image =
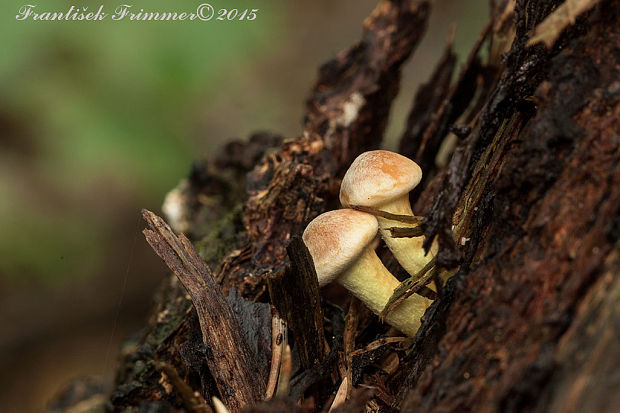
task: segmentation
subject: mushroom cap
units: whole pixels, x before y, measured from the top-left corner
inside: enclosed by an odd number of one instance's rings
[[[352,163],[342,180],[340,192],[340,201],[343,206],[357,205],[376,207],[405,195],[418,185],[422,177],[421,168],[413,161],[408,158],[397,153],[383,150],[376,150],[362,153]]]
[[[349,209],[341,209],[327,212],[318,216],[307,225],[302,238],[312,256],[320,287],[333,281],[357,259],[374,239],[378,231],[378,221],[373,215]]]

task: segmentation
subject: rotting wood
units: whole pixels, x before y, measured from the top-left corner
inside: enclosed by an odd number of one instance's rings
[[[426,313],[411,347],[386,345],[357,358],[356,378],[376,387],[378,395],[370,400],[353,390],[350,401],[336,411],[386,410],[392,401],[404,411],[564,411],[579,407],[583,411],[603,411],[618,398],[601,384],[618,378],[608,367],[618,365],[617,292],[620,186],[618,53],[618,8],[606,0],[563,31],[552,51],[540,45],[527,48],[528,34],[561,2],[518,1],[504,22],[514,29],[514,44],[501,59],[486,62],[476,54],[476,79],[488,75],[482,89],[492,86],[491,90],[476,91],[464,117],[467,129],[446,169],[438,171],[421,194],[416,210],[427,216],[426,235],[448,229],[455,223],[460,238],[440,251],[459,252],[461,267]],[[358,48],[336,60],[333,80],[312,91],[311,107],[324,121],[306,124],[306,136],[286,143],[274,157],[263,158],[250,177],[248,232],[227,259],[223,277],[226,288],[240,286],[245,296],[257,297],[265,284],[261,272],[287,263],[280,259],[289,236],[300,232],[306,220],[330,206],[337,207],[338,172],[355,153],[338,140],[371,143],[357,118],[352,128],[343,127],[341,114],[361,103],[351,84],[369,85],[359,71],[378,73],[372,65]],[[179,358],[177,347],[193,340],[192,331],[197,330],[194,312],[186,312],[182,323],[173,323],[161,340],[143,343],[123,361],[124,372],[146,361],[145,373],[121,376],[113,406],[181,409],[180,403],[157,387],[160,376],[149,369],[148,360],[161,351],[173,357],[181,377],[188,382],[204,381],[201,393],[209,395],[209,375],[194,365],[200,349],[194,346]],[[333,371],[338,347],[321,363],[291,379],[290,391],[294,398],[301,397],[310,386]],[[386,331],[374,316],[362,320],[355,345],[363,349]],[[157,318],[184,313],[185,301],[175,290],[164,296]],[[298,407],[292,400],[276,398],[247,411],[309,411],[313,406]],[[379,376],[373,362],[384,351],[399,355],[399,367],[392,375]],[[343,328],[338,311],[326,304],[326,327],[341,341]],[[383,40],[381,47],[404,49],[390,41],[397,35],[367,30],[365,36]],[[412,2],[383,2],[377,13],[409,7]],[[259,226],[265,224],[267,239],[261,245]],[[319,138],[328,130],[331,148]],[[459,260],[443,255],[445,265]],[[387,62],[399,54],[384,53]],[[365,116],[372,116],[372,106],[364,109]],[[395,78],[384,73],[384,81],[393,82]]]
[[[317,383],[322,382],[329,378],[336,365],[338,352],[342,347],[335,347],[321,363],[315,365],[310,369],[304,371],[294,377],[291,381],[291,385],[290,396],[293,400],[297,400],[310,390]],[[315,400],[315,403],[320,403],[322,400]],[[327,393],[320,396],[325,396]]]
[[[243,407],[261,400],[265,390],[263,378],[259,376],[255,360],[241,333],[241,329],[220,288],[209,269],[199,256],[190,241],[182,234],[177,237],[162,219],[149,211],[143,210],[142,214],[150,229],[143,230],[147,241],[183,284],[190,296],[198,314],[204,342],[208,349],[207,363],[219,390],[222,401],[233,412],[238,412]]]
[[[288,325],[292,332],[303,369],[307,369],[322,361],[325,356],[325,337],[323,329],[323,317],[318,282],[310,254],[300,237],[294,237],[287,249],[291,264],[289,268],[280,274],[275,274],[268,279],[269,291],[272,302],[278,312]]]
[[[530,411],[537,407],[542,411],[564,405],[557,391],[568,386],[558,371],[558,363],[570,366],[562,349],[578,346],[581,336],[565,334],[575,322],[575,309],[605,271],[605,261],[614,253],[620,204],[620,149],[617,133],[620,128],[620,106],[617,87],[620,39],[617,23],[620,11],[607,1],[565,39],[542,69],[540,51],[519,51],[526,39],[512,50],[524,61],[515,64],[515,73],[504,76],[495,99],[508,99],[501,91],[512,90],[511,105],[488,107],[498,119],[483,116],[472,136],[488,134],[488,144],[477,156],[473,146],[465,149],[473,158],[472,169],[480,182],[468,178],[467,200],[474,202],[466,207],[460,218],[468,222],[470,240],[464,246],[464,261],[461,271],[445,286],[443,299],[438,299],[426,314],[434,323],[424,324],[415,341],[406,379],[399,382],[401,393],[409,390],[401,407],[404,411],[473,410],[496,411]],[[609,403],[615,395],[597,393],[598,400],[591,398],[589,392],[577,392],[570,395],[572,406],[591,406]],[[591,355],[593,351],[605,351],[606,363],[618,364],[618,351],[612,351],[603,339],[597,350],[587,346],[580,351]],[[534,114],[513,102],[528,90],[537,104]],[[532,90],[533,83],[521,84],[525,79],[520,76],[537,67],[545,76],[531,74],[530,82],[537,81],[537,88]],[[611,323],[604,334],[618,334]],[[517,8],[516,12],[523,20],[526,14]],[[596,339],[584,343],[596,347]],[[545,16],[532,8],[532,15]],[[465,200],[458,195],[457,204]]]
[[[333,200],[339,186],[339,179],[354,158],[363,150],[378,148],[387,123],[391,104],[398,92],[401,66],[422,37],[430,11],[429,1],[421,0],[382,0],[364,23],[364,30],[361,41],[322,66],[306,104],[305,124],[301,136],[285,142],[279,151],[263,158],[247,176],[248,197],[243,209],[251,258],[242,261],[233,259],[223,280],[225,289],[234,286],[246,297],[257,297],[264,292],[264,275],[281,271],[286,265],[286,240],[303,231],[305,224],[328,208],[327,200]]]
[[[160,362],[156,362],[156,367],[165,374],[182,399],[184,407],[191,413],[213,413],[213,411],[200,394],[196,392],[183,381],[174,367],[168,363],[159,361]]]
[[[326,343],[323,325],[323,316],[318,281],[310,253],[300,237],[294,237],[287,248],[288,255],[290,259],[290,266],[282,273],[274,275],[268,278],[269,295],[274,306],[290,328],[303,370],[307,370],[320,363],[324,360],[326,353]],[[319,397],[319,390],[315,388],[315,399]]]
[[[451,79],[456,65],[457,57],[453,51],[453,38],[449,38],[442,57],[435,67],[433,74],[430,79],[419,87],[415,95],[413,104],[408,116],[407,123],[399,144],[399,153],[417,162],[424,173],[424,178],[429,174],[433,159],[428,159],[421,154],[419,156],[421,142],[430,123],[434,121],[434,117],[437,110],[443,103],[449,94],[451,86]]]
[[[386,125],[391,104],[399,88],[400,68],[424,34],[431,4],[424,0],[382,0],[364,24],[363,36],[358,43],[323,66],[306,103],[307,111],[306,120],[301,137],[284,142],[278,150],[268,150],[281,139],[275,134],[255,134],[248,143],[233,142],[215,160],[196,164],[184,194],[189,209],[190,233],[196,239],[209,236],[198,244],[208,263],[218,270],[218,278],[225,292],[234,287],[245,298],[266,298],[265,275],[276,273],[287,266],[285,247],[291,236],[301,232],[308,221],[334,204],[338,192],[339,178],[359,151],[378,147]],[[194,335],[195,314],[187,311],[187,301],[180,290],[163,290],[157,312],[149,323],[148,333],[138,346],[125,355],[114,388],[112,403],[118,409],[132,408],[142,401],[155,408],[176,405],[175,396],[166,394],[154,378],[159,376],[153,365],[153,354],[166,356],[174,360],[183,378],[197,388],[208,399],[217,392],[207,369],[202,363],[204,349]],[[335,358],[330,355],[324,362],[309,371],[298,381],[292,380],[292,391],[303,392],[308,383],[318,382],[318,374],[332,369]],[[219,196],[227,201],[213,211],[200,201],[205,199],[214,202]],[[238,190],[245,187],[248,197],[242,208],[232,204],[245,195]],[[143,373],[135,368],[136,362],[147,367]],[[229,253],[222,258],[221,252],[227,249]],[[169,325],[174,327],[172,334]]]

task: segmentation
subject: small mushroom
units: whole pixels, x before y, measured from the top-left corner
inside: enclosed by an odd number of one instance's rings
[[[399,154],[383,150],[377,150],[361,153],[353,162],[343,178],[340,191],[340,203],[345,207],[356,205],[375,208],[393,214],[414,216],[409,200],[409,192],[418,185],[422,177],[422,172],[419,166],[413,161]],[[436,245],[426,255],[422,245],[425,237],[403,238],[392,238],[389,228],[394,227],[413,227],[417,225],[404,223],[377,216],[381,236],[403,268],[411,275],[417,274],[433,257],[436,252]]]
[[[321,214],[308,224],[303,234],[303,240],[312,256],[320,287],[336,280],[376,314],[381,313],[395,289],[400,283],[386,268],[376,254],[372,245],[378,230],[377,220],[373,215],[349,209],[341,209]],[[414,336],[419,327],[421,318],[431,301],[423,297],[414,295],[405,300],[387,315],[386,322],[409,336]]]

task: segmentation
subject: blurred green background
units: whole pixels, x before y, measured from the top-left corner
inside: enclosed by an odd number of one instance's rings
[[[122,337],[138,328],[147,317],[153,291],[167,272],[141,236],[140,207],[158,210],[165,193],[186,175],[193,160],[214,155],[224,142],[263,129],[294,137],[300,133],[303,103],[319,65],[359,39],[363,20],[377,3],[369,0],[316,1],[252,0],[210,1],[217,8],[260,8],[256,21],[164,22],[74,22],[16,21],[15,16],[23,3],[36,4],[36,11],[64,11],[73,5],[97,9],[102,3],[109,12],[122,3],[154,11],[191,11],[202,1],[138,0],[129,2],[40,0],[31,2],[4,0],[0,5],[0,253],[0,412],[38,412],[65,381],[76,375],[100,375],[111,381]],[[462,62],[489,15],[486,0],[436,0],[428,33],[406,68],[386,138],[386,147],[394,147],[418,84],[426,80],[441,53],[453,22],[457,24],[455,47]]]

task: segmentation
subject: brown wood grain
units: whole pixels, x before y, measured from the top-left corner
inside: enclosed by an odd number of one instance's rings
[[[265,390],[265,383],[259,372],[253,355],[241,333],[241,329],[218,284],[214,279],[210,270],[198,254],[189,240],[183,235],[176,236],[167,224],[159,217],[147,210],[143,210],[143,217],[150,228],[143,231],[148,242],[181,282],[191,297],[193,304],[197,311],[204,342],[207,348],[207,363],[218,388],[222,400],[231,412],[238,412],[245,406],[261,400]]]
[[[417,337],[406,379],[398,385],[405,395],[402,411],[562,411],[580,406],[607,407],[588,411],[610,411],[615,394],[594,387],[590,380],[610,374],[593,370],[603,362],[619,365],[618,353],[610,345],[611,338],[618,335],[617,324],[601,322],[614,316],[618,301],[612,281],[601,281],[617,268],[617,228],[620,212],[620,108],[617,89],[620,61],[620,33],[617,26],[618,8],[608,5],[590,14],[543,66],[531,62],[541,78],[531,98],[536,104],[535,112],[522,112],[517,105],[502,108],[505,127],[493,127],[497,122],[483,116],[473,134],[483,134],[488,127],[496,132],[472,164],[472,174],[458,200],[457,233],[470,239],[462,249],[464,259],[459,273],[444,289],[444,295],[427,314],[428,320]],[[518,92],[520,78],[505,76],[499,86]],[[597,339],[575,334],[575,329],[585,330],[588,322],[600,334]],[[522,64],[540,58],[535,51],[522,55]],[[576,355],[578,345],[581,362],[572,361],[566,354]],[[568,382],[565,374],[582,383]],[[476,146],[462,143],[470,152]],[[609,288],[602,299],[600,288]]]

